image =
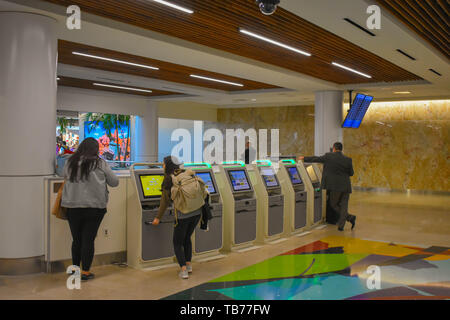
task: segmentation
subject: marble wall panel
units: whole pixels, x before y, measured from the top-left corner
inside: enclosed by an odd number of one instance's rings
[[[450,100],[438,100],[434,101],[388,102],[373,103],[359,129],[344,129],[344,152],[353,158],[355,175],[352,179],[352,185],[367,188],[381,188],[401,190],[409,189],[414,190],[450,191]],[[218,109],[217,122],[205,122],[205,130],[209,128],[218,128],[224,132],[227,129],[280,129],[280,153],[286,155],[312,155],[314,151],[314,106],[293,106],[287,107],[243,108],[235,109]]]
[[[450,155],[449,151],[450,127],[450,100],[439,100],[434,101],[392,102],[372,103],[360,129],[344,129],[344,146],[346,154],[353,158],[355,170],[355,176],[352,181],[354,186],[407,190],[405,189],[418,190],[450,191]]]

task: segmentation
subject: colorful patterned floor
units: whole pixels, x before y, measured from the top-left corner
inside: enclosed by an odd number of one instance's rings
[[[385,300],[404,299],[450,299],[450,248],[433,246],[428,248],[422,248],[396,244],[332,236],[306,245],[251,266],[165,298],[169,300],[201,300],[300,300],[381,299]]]

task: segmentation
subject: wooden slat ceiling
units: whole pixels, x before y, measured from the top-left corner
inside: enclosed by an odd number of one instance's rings
[[[85,89],[89,89],[114,92],[129,94],[140,95],[148,97],[153,97],[175,95],[183,95],[179,93],[159,90],[150,88],[146,88],[131,86],[127,84],[123,84],[113,83],[102,81],[95,81],[83,79],[69,77],[59,76],[60,80],[58,80],[58,86],[64,86],[81,88]],[[134,91],[117,88],[98,86],[94,85],[94,83],[98,83],[102,84],[118,86],[127,87],[138,89],[148,90],[153,91],[150,93],[148,92]]]
[[[402,22],[417,34],[438,50],[445,56],[450,59],[449,11],[450,7],[448,0],[420,0],[416,1],[396,0],[378,0],[378,3],[384,8],[390,12]]]
[[[75,4],[80,6],[82,12],[87,12],[175,37],[288,69],[317,78],[340,84],[403,81],[421,80],[421,78],[356,45],[325,30],[280,7],[274,15],[266,16],[261,14],[254,0],[173,0],[173,2],[193,10],[194,14],[187,14],[149,0],[44,0],[66,6]],[[240,27],[311,53],[310,58],[250,37],[239,32]],[[334,67],[330,62],[336,62],[370,75],[371,79]]]
[[[133,55],[63,40],[58,40],[58,59],[59,63],[72,65],[134,75],[196,86],[227,91],[239,91],[280,88],[272,85],[225,75],[157,60]],[[76,52],[129,62],[151,66],[159,68],[159,70],[155,70],[122,64],[109,61],[95,59],[78,55],[75,55],[71,52]],[[242,84],[243,87],[234,86],[190,77],[191,74]]]

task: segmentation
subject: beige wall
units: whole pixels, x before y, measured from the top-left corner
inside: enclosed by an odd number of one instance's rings
[[[382,188],[404,190],[408,189],[417,190],[450,191],[450,100],[437,100],[435,101],[391,102],[372,103],[360,129],[344,129],[344,152],[353,158],[355,173],[352,182],[354,186],[369,188]],[[280,154],[312,155],[314,151],[314,106],[294,106],[290,107],[219,109],[217,113],[217,123],[209,123],[208,127],[216,126],[221,129],[230,128],[280,129]]]
[[[404,190],[406,189],[419,190],[450,191],[450,155],[449,151],[450,141],[450,100],[442,100],[438,101],[392,102],[372,103],[362,124],[359,129],[344,129],[344,145],[345,153],[352,157],[355,169],[355,176],[352,180],[353,186],[383,188]]]
[[[314,106],[293,106],[291,107],[277,107],[247,108],[219,109],[217,113],[217,120],[220,124],[221,128],[234,129],[241,128],[245,130],[249,128],[260,129],[279,129],[279,142],[280,154],[284,155],[303,154],[312,154],[314,151]]]
[[[183,119],[190,120],[217,121],[217,107],[211,105],[203,104],[192,102],[181,102],[159,101],[158,104],[158,117],[163,118]]]

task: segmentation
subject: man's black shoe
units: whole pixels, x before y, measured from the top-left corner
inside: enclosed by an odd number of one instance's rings
[[[342,227],[341,229],[339,226],[338,230],[340,231],[344,231]]]
[[[356,216],[354,216],[350,222],[352,225],[351,230],[353,230],[355,226],[356,222]]]

